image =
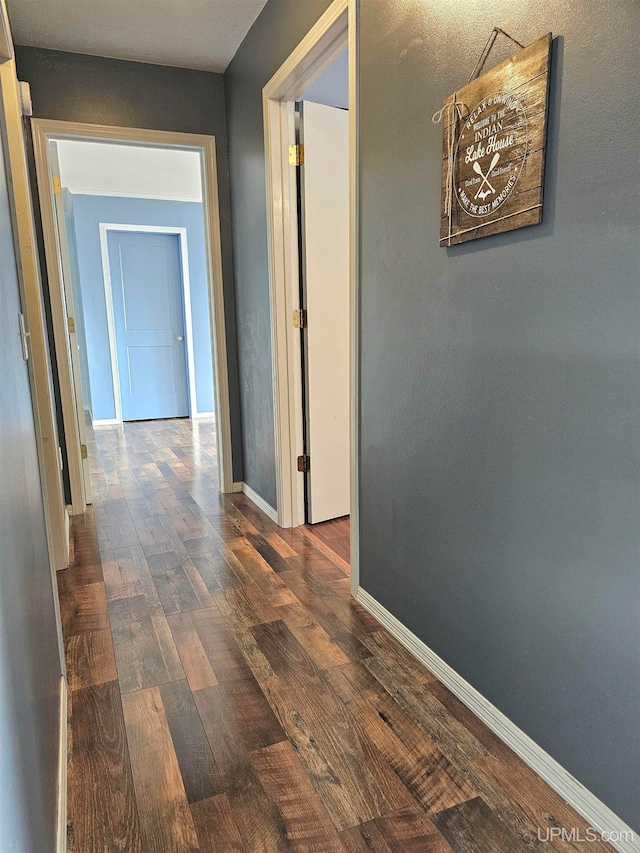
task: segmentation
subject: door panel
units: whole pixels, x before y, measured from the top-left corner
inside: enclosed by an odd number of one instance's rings
[[[311,460],[307,493],[307,517],[312,524],[350,513],[350,336],[349,251],[349,124],[348,111],[304,101],[301,111],[301,133],[305,155],[301,174],[304,256],[304,300],[308,315],[305,348],[308,452]]]
[[[169,256],[177,241],[177,237],[171,236],[159,235],[171,241],[171,245],[154,245],[149,243],[123,244],[120,240],[120,260],[122,279],[124,319],[125,327],[131,331],[170,328],[173,320],[172,313],[172,299],[174,282],[170,279],[175,275]],[[136,235],[133,239],[145,239],[145,234]],[[152,235],[147,241],[156,240],[156,235]]]
[[[156,378],[154,393],[165,394],[172,394],[176,384],[173,353],[173,347],[149,346],[129,346],[128,351],[128,371],[129,391],[132,396],[148,394],[147,385],[148,377],[155,374]]]
[[[69,239],[66,227],[66,217],[63,193],[54,193],[54,207],[66,314],[74,319],[75,325],[68,329],[69,348],[74,395],[74,403],[80,441],[81,445],[87,446],[87,435],[85,417],[77,327],[80,321],[74,305],[72,269]],[[89,459],[85,456],[82,460],[83,499],[86,504],[92,504],[90,469]],[[60,172],[57,145],[56,141],[49,141],[49,165],[52,176],[60,177]]]
[[[140,420],[187,416],[188,401],[185,333],[179,239],[176,235],[122,231],[109,231],[108,243],[123,420]]]

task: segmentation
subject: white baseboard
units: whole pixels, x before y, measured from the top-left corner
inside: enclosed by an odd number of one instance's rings
[[[92,425],[95,427],[97,426],[116,425],[120,425],[123,423],[116,419],[98,419],[93,421]]]
[[[71,554],[70,553],[70,527],[71,507],[66,504],[64,515],[64,536],[63,565],[55,568],[59,571],[69,567]]]
[[[461,676],[366,591],[359,586],[355,599],[388,630],[410,653],[427,668],[531,768],[614,847],[621,853],[640,853],[640,837],[604,804]]]
[[[67,709],[68,699],[66,678],[61,676],[60,709],[59,752],[57,821],[56,844],[56,853],[66,853],[67,845]]]
[[[215,412],[211,411],[212,412],[197,412],[191,415],[192,419],[207,418],[212,418],[215,416]]]
[[[244,482],[242,483],[234,483],[233,490],[235,493],[237,485],[241,487],[238,491],[242,491],[246,496],[274,522],[278,524],[278,515],[276,510],[272,507],[256,492]]]
[[[243,482],[234,482],[232,486],[232,493],[242,493],[243,491]]]

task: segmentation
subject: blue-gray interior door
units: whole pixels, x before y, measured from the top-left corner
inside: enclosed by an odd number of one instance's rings
[[[189,408],[186,359],[185,328],[179,238],[170,234],[113,230],[108,233],[108,244],[123,420],[143,420],[187,416]]]

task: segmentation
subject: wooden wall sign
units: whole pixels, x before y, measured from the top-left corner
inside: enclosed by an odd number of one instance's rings
[[[440,244],[446,246],[539,223],[542,217],[543,186],[551,43],[552,37],[549,33],[518,52],[511,58],[471,82],[445,100],[442,113],[444,127],[443,138],[442,193]]]

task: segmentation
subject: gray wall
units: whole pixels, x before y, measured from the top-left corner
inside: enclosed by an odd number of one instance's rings
[[[272,506],[276,507],[275,449],[268,270],[262,89],[267,82],[330,4],[330,0],[269,0],[244,40],[225,74],[232,200],[235,290],[238,322],[238,353],[243,434],[244,480]]]
[[[212,73],[35,48],[17,46],[16,53],[18,77],[30,83],[35,117],[109,125],[208,134],[216,137],[224,283],[233,448],[234,480],[242,480],[242,463],[233,284],[233,275],[224,87],[222,75]]]
[[[639,218],[638,113],[636,109],[638,3],[634,0],[614,4],[499,0],[442,5],[432,0],[365,0],[360,3],[360,162],[362,186],[361,584],[627,822],[639,829],[640,768],[639,478],[638,249]],[[446,249],[438,247],[442,126],[430,122],[445,97],[467,81],[492,27],[509,19],[508,29],[527,44],[551,29],[555,34],[544,222],[539,226]],[[328,4],[270,0],[226,73],[241,387],[246,481],[273,504],[275,489],[261,88]],[[512,54],[509,45],[499,41],[487,68]]]
[[[0,363],[3,367],[0,388],[0,787],[0,852],[54,853],[55,841],[59,724],[60,661],[58,655],[52,578],[49,562],[27,366],[22,354],[18,323],[20,302],[4,165],[3,144],[0,137],[0,327]]]
[[[640,227],[637,88],[640,5],[635,0],[546,3],[541,0],[492,0],[441,5],[433,0],[366,0],[360,3],[360,162],[362,178],[362,270],[361,583],[367,590],[627,822],[640,830],[640,574],[639,295]],[[550,30],[555,34],[544,221],[542,225],[448,249],[438,247],[442,128],[430,122],[445,97],[466,82],[493,25],[509,19],[508,30],[526,44]],[[512,53],[508,43],[491,54],[489,67]]]

